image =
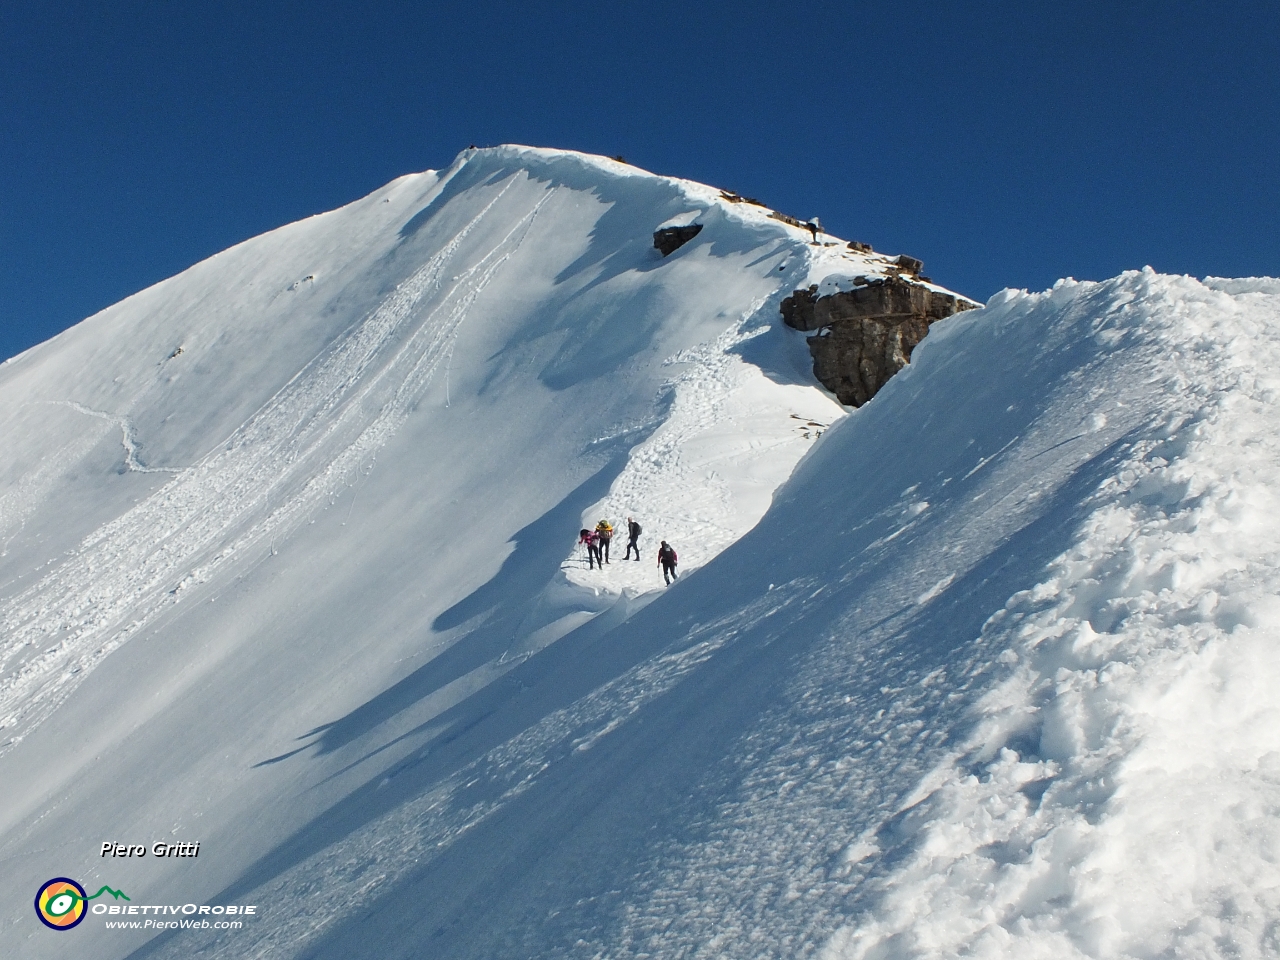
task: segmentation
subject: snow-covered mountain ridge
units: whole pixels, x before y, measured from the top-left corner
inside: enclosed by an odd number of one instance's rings
[[[243,243],[141,293],[0,366],[0,432],[9,451],[0,496],[0,722],[12,790],[0,826],[17,826],[97,763],[101,748],[149,729],[169,742],[167,712],[236,719],[247,756],[225,788],[196,803],[159,790],[131,796],[137,811],[184,808],[250,846],[231,825],[281,791],[278,783],[225,804],[248,780],[292,780],[293,770],[255,768],[266,742],[288,754],[298,733],[321,729],[400,682],[444,683],[427,702],[383,718],[408,730],[468,699],[536,650],[608,611],[593,629],[615,626],[662,585],[651,558],[659,535],[677,542],[686,575],[742,534],[765,510],[773,491],[840,408],[811,383],[797,342],[776,327],[777,301],[794,286],[842,267],[870,272],[885,259],[809,245],[809,234],[703,187],[582,154],[506,147],[464,152],[447,170],[404,177],[358,202]],[[629,513],[644,521],[646,562],[581,572],[573,544],[581,524]],[[704,226],[698,240],[665,259],[651,245],[655,226],[694,217]],[[75,793],[83,804],[122,784],[115,761],[100,787]],[[153,690],[143,698],[112,693],[124,676]],[[290,833],[295,819],[282,811],[273,828],[256,812],[267,836]],[[171,784],[179,793],[203,789],[195,773]],[[333,737],[312,738],[323,756],[335,748]],[[43,744],[67,742],[54,761]]]
[[[488,397],[520,395],[514,440],[501,442],[488,422],[472,447],[487,468],[524,443],[548,441],[533,412],[521,390],[530,373],[552,419],[573,436],[560,456],[598,466],[640,444],[615,481],[616,494],[597,508],[618,522],[627,511],[643,513],[650,529],[683,541],[685,568],[697,567],[752,524],[807,445],[796,425],[840,416],[840,410],[788,370],[771,380],[731,350],[769,330],[773,302],[788,282],[849,258],[797,242],[801,232],[725,202],[710,188],[654,176],[601,158],[522,147],[465,152],[447,171],[404,178],[356,204],[249,241],[131,299],[6,365],[3,384],[14,456],[3,507],[4,560],[27,561],[25,528],[32,511],[73,500],[98,507],[83,523],[33,523],[46,538],[52,525],[73,554],[4,607],[6,674],[0,723],[13,736],[28,715],[39,718],[99,659],[146,625],[192,584],[207,582],[235,556],[263,550],[350,488],[423,403],[449,410],[471,374]],[[147,475],[115,483],[117,500],[98,489],[59,488],[88,449],[123,459],[126,473]],[[704,222],[703,241],[668,262],[649,249],[651,227],[674,211]],[[634,593],[654,588],[653,571],[622,569],[584,582]],[[460,343],[493,347],[481,374],[454,362]],[[788,364],[784,340],[764,350]],[[757,267],[742,277],[748,250]]]
[[[1279,735],[1269,695],[1276,679],[1275,416],[1280,282],[1162,277],[1150,272],[997,297],[985,308],[940,322],[876,399],[814,439],[842,411],[810,382],[804,339],[776,322],[783,295],[871,267],[717,191],[571,153],[500,148],[463,154],[449,170],[403,178],[360,202],[237,246],[0,367],[0,433],[14,453],[0,495],[6,803],[0,811],[0,943],[16,956],[61,956],[66,942],[101,957],[957,956],[1264,956],[1274,948]],[[51,875],[122,888],[138,903],[259,903],[258,917],[237,931],[108,931],[97,916],[65,935],[42,930],[31,913],[33,890]],[[632,512],[646,524],[645,563],[580,570],[569,546],[582,522]],[[100,859],[101,841],[201,840],[198,862]],[[666,259],[651,248],[653,228],[696,218],[705,229]],[[670,536],[688,569],[668,592],[653,567],[654,536]]]

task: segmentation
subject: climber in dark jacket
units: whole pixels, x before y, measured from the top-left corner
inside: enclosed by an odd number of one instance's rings
[[[633,518],[628,517],[627,521],[629,540],[626,553],[624,559],[631,559],[631,553],[634,549],[636,562],[640,560],[640,555],[638,547],[638,539],[642,532],[641,527]]]
[[[677,576],[676,570],[677,558],[676,552],[666,541],[662,541],[658,553],[658,564],[663,570],[665,582],[669,585]]]

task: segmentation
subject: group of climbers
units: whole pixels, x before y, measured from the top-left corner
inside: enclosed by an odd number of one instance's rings
[[[607,520],[601,519],[594,530],[584,528],[580,531],[579,544],[586,546],[589,569],[594,569],[598,565],[602,570],[605,563],[609,563],[610,544],[614,533],[614,528]],[[666,541],[662,541],[658,553],[658,566],[663,570],[665,582],[669,585],[676,577],[677,556],[675,551]],[[628,546],[623,560],[641,561],[638,541],[642,532],[641,525],[631,517],[627,517]]]

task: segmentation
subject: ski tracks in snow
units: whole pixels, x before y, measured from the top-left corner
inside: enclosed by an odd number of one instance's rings
[[[396,432],[424,392],[478,297],[523,241],[552,190],[545,193],[489,251],[461,270],[455,263],[470,236],[519,179],[514,175],[450,241],[396,288],[386,300],[290,380],[282,389],[213,451],[125,513],[96,531],[40,581],[0,605],[0,729],[7,735],[0,751],[18,741],[50,714],[103,659],[146,626],[191,587],[209,580],[235,557],[254,555],[265,541],[286,536]],[[67,402],[74,410],[119,424],[130,470],[159,470],[139,464],[129,419]]]

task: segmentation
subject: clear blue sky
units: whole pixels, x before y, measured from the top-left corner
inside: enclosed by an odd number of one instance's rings
[[[462,3],[116,0],[88,3],[35,0],[0,5],[0,356],[10,356],[128,295],[244,238],[357,198],[402,173],[444,166],[467,144],[524,143],[622,155],[641,167],[741,191],[797,216],[819,215],[833,233],[922,258],[934,279],[984,300],[1003,286],[1042,288],[1063,275],[1097,279],[1149,263],[1161,271],[1238,276],[1280,273],[1280,3],[1268,2],[859,3],[827,2]]]

